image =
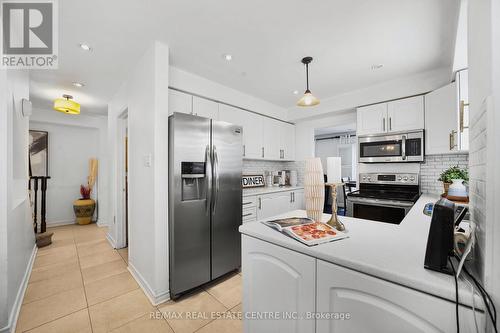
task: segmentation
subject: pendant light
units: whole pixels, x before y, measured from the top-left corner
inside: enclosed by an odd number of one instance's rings
[[[300,61],[305,65],[306,71],[306,90],[304,94],[301,99],[297,102],[297,105],[300,106],[305,107],[318,105],[321,101],[313,95],[309,89],[309,74],[308,65],[312,62],[313,58],[311,57],[305,57]]]
[[[63,98],[59,98],[54,101],[54,110],[64,113],[69,114],[73,114],[75,115],[80,114],[80,104],[72,100],[74,98],[70,95],[66,95],[66,94],[62,96],[64,97]]]

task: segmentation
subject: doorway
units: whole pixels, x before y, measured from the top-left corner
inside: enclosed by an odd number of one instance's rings
[[[117,179],[117,228],[117,248],[122,249],[128,248],[129,240],[129,209],[128,200],[129,196],[128,191],[129,175],[128,177],[129,163],[129,146],[128,123],[128,111],[126,108],[118,118],[118,136],[117,140],[118,152]]]

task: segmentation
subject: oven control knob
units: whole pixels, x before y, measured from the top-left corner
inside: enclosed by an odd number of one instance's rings
[[[416,180],[415,179],[414,177],[410,177],[410,181],[412,182]]]
[[[367,180],[370,181],[371,179],[370,175],[369,177],[368,175]]]
[[[402,177],[400,175],[398,178],[398,181],[401,181],[402,179]]]
[[[402,180],[407,181],[408,179],[408,177],[406,176],[402,178],[404,179]]]
[[[362,179],[365,180],[366,180],[366,176],[363,176]]]

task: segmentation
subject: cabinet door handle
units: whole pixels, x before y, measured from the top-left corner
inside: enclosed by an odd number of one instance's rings
[[[455,134],[458,132],[454,130],[452,130],[449,135],[449,141],[450,151],[455,150],[453,149],[457,146],[455,142]]]
[[[290,192],[290,201],[292,204],[293,200],[293,192]]]
[[[386,119],[385,116],[382,120],[383,128],[383,132],[387,131],[386,130]]]
[[[460,125],[460,133],[463,133],[465,127],[464,124],[464,112],[465,106],[468,106],[469,104],[464,102],[462,99],[460,102],[459,118],[460,117],[459,121]]]
[[[259,207],[258,205],[259,210],[262,209],[262,200],[259,196],[258,200],[259,202]]]
[[[264,147],[262,147],[262,158],[264,158]]]
[[[242,217],[245,217],[253,215],[252,213],[246,213],[248,214],[243,214]]]
[[[389,131],[392,131],[392,117],[389,117]]]
[[[243,145],[243,156],[246,156],[246,145]]]
[[[252,203],[253,202],[246,202],[242,203],[242,205],[248,205]]]

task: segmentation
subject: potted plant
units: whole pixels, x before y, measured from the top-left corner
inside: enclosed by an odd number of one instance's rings
[[[454,196],[467,196],[465,186],[463,185],[463,181],[468,182],[469,178],[467,168],[461,168],[457,165],[449,168],[443,171],[440,176],[438,180],[443,182],[444,190],[444,194],[448,195],[451,186],[453,189],[452,191]],[[455,195],[459,193],[461,195]]]
[[[81,198],[74,201],[73,207],[75,212],[76,218],[77,223],[82,225],[91,223],[92,219],[95,209],[95,202],[90,196],[92,191],[90,186],[81,185],[80,190]]]
[[[97,174],[97,168],[98,164],[97,159],[90,159],[89,164],[89,174],[88,178],[87,185],[81,185],[80,190],[81,198],[74,201],[73,206],[76,218],[77,223],[82,225],[87,224],[91,224],[95,209],[96,205],[95,200],[91,199],[91,195],[96,178]]]

